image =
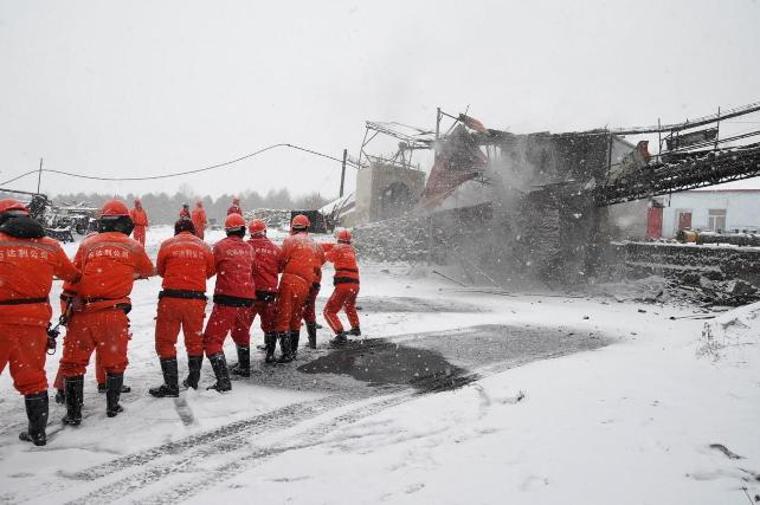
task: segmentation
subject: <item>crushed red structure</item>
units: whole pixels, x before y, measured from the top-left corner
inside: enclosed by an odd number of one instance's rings
[[[436,157],[420,202],[422,206],[428,207],[433,206],[444,199],[463,183],[476,178],[482,175],[488,163],[487,157],[481,152],[479,145],[462,124],[458,125],[444,140],[440,142],[436,151]]]

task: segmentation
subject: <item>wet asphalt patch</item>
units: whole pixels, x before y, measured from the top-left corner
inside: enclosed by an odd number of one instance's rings
[[[608,344],[609,340],[593,333],[576,334],[575,332],[556,328],[501,325],[479,325],[444,331],[405,335],[389,339],[374,339],[352,340],[344,346],[301,366],[297,370],[306,374],[326,374],[347,375],[374,386],[391,384],[412,386],[422,393],[454,389],[478,379],[478,375],[470,370],[498,363],[508,368],[534,361],[600,348]]]
[[[342,347],[299,367],[298,371],[308,374],[333,374],[348,375],[356,379],[373,385],[390,384],[407,384],[423,392],[428,392],[454,389],[478,379],[466,370],[451,364],[438,352],[420,348],[410,347],[383,339],[365,339],[351,341]]]

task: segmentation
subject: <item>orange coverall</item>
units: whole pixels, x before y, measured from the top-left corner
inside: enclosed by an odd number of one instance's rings
[[[142,245],[122,233],[116,232],[104,232],[93,236],[82,242],[75,256],[74,265],[82,270],[82,274],[66,338],[61,365],[64,378],[84,375],[92,352],[97,347],[101,355],[103,368],[107,373],[122,374],[128,365],[127,352],[129,321],[126,314],[131,307],[130,295],[135,278],[146,278],[154,273],[153,266]]]
[[[203,356],[203,325],[206,303],[206,280],[215,274],[214,258],[211,248],[199,238],[189,232],[183,232],[163,242],[159,250],[156,265],[158,274],[163,277],[162,290],[159,296],[155,333],[156,352],[161,359],[176,357],[176,344],[178,335],[181,327],[184,335],[185,345],[188,356]]]
[[[323,314],[331,329],[337,334],[343,333],[343,327],[337,312],[344,308],[352,329],[359,328],[359,318],[356,309],[356,301],[359,291],[359,272],[354,249],[350,244],[338,243],[330,247],[326,254],[326,259],[334,264],[335,271],[334,278],[334,291],[326,303]]]
[[[192,212],[192,220],[195,230],[195,235],[203,241],[205,234],[205,230],[207,222],[207,218],[205,210],[202,206],[197,206]]]
[[[63,286],[63,290],[60,296],[61,314],[65,314],[77,293],[76,292],[76,283],[65,282]],[[101,357],[96,348],[95,363],[95,373],[97,385],[105,385],[106,381],[106,373],[102,366]],[[64,386],[64,377],[60,365],[60,359],[57,373],[53,383],[53,387],[58,390],[63,390]],[[66,338],[65,334],[63,338],[65,347]]]
[[[300,327],[303,311],[310,289],[317,277],[317,272],[324,262],[324,253],[320,245],[313,241],[307,232],[298,232],[284,239],[282,247],[281,268],[283,274],[280,280],[277,303],[277,316],[275,328],[277,332],[299,331]]]
[[[149,224],[147,214],[143,207],[134,207],[130,212],[130,217],[134,224],[134,229],[132,235],[134,239],[144,246],[146,239],[146,230]]]
[[[46,329],[52,315],[52,311],[48,298],[54,276],[70,281],[78,280],[80,273],[66,256],[59,243],[48,237],[27,239],[15,237],[0,231],[0,309],[0,375],[8,364],[15,388],[24,396],[46,391],[48,386],[45,371],[47,340]]]

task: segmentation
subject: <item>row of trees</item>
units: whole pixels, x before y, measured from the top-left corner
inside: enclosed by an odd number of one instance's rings
[[[314,193],[302,196],[292,197],[287,189],[271,190],[263,196],[254,191],[247,191],[238,195],[224,194],[215,199],[208,196],[202,197],[196,196],[190,188],[181,187],[179,192],[173,195],[169,195],[165,193],[150,193],[138,195],[130,193],[126,195],[111,195],[92,193],[61,194],[54,197],[55,205],[82,205],[98,207],[108,200],[115,197],[123,199],[132,207],[135,198],[139,198],[147,212],[151,223],[158,224],[170,224],[176,221],[180,209],[185,202],[190,205],[191,209],[195,207],[195,203],[199,200],[203,201],[209,219],[214,219],[218,222],[222,222],[234,196],[239,196],[244,211],[260,208],[277,209],[312,210],[320,208],[330,201],[318,193]]]

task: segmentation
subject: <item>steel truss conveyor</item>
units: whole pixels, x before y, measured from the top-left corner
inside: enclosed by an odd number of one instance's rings
[[[643,199],[691,189],[760,176],[760,143],[733,148],[729,148],[697,153],[692,157],[686,157],[676,162],[655,162],[634,172],[621,176],[614,181],[598,185],[592,189],[594,200],[601,206]]]

